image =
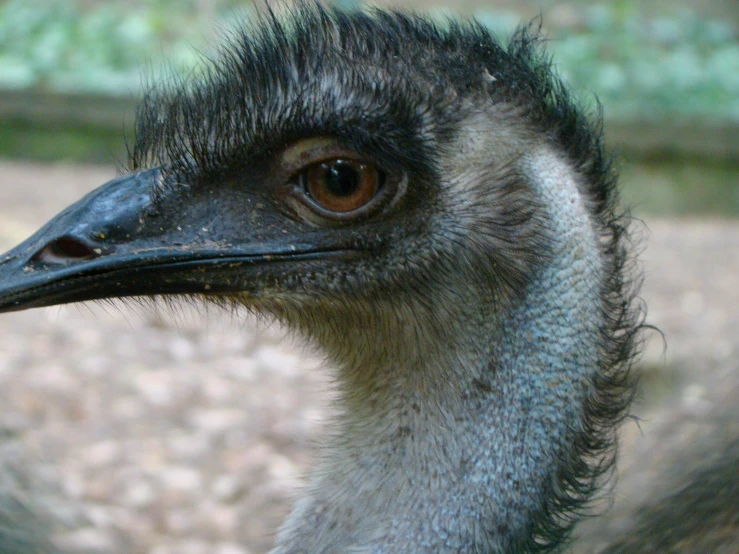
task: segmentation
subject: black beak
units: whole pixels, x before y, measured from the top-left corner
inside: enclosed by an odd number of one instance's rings
[[[352,247],[337,241],[330,244],[316,240],[316,234],[298,233],[296,229],[270,218],[280,215],[231,212],[222,217],[242,218],[224,226],[221,215],[213,216],[213,201],[202,201],[185,214],[182,206],[163,213],[152,199],[163,175],[159,168],[121,176],[105,184],[62,212],[30,238],[0,258],[0,312],[105,298],[165,294],[253,292],[260,282],[272,280],[286,271],[284,262],[311,261],[351,254]],[[224,233],[228,227],[239,232]]]

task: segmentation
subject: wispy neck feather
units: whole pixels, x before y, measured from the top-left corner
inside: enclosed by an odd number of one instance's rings
[[[602,361],[603,297],[605,264],[599,243],[601,233],[581,194],[576,175],[565,160],[543,148],[522,160],[519,168],[542,202],[546,261],[541,263],[523,292],[505,307],[473,283],[454,283],[459,295],[454,306],[439,307],[431,319],[409,318],[407,327],[398,327],[372,344],[348,327],[343,337],[350,350],[366,353],[344,358],[340,380],[345,414],[307,491],[282,529],[274,553],[489,553],[546,551],[566,533],[581,495],[587,495],[608,462],[601,457],[609,441],[592,429]],[[590,433],[592,444],[584,444],[584,433]],[[341,345],[334,344],[328,350],[341,351]]]

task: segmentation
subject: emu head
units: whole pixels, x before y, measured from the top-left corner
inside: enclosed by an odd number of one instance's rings
[[[421,309],[429,304],[456,305],[454,298],[468,283],[501,300],[519,291],[547,252],[537,194],[527,186],[526,154],[545,144],[554,144],[598,186],[610,185],[610,172],[599,151],[598,138],[569,101],[537,49],[536,38],[522,30],[506,52],[478,25],[464,25],[442,30],[399,14],[351,15],[304,8],[290,22],[263,21],[264,25],[235,37],[201,79],[180,81],[149,93],[137,113],[136,139],[129,156],[129,173],[103,186],[67,210],[2,259],[2,309],[9,310],[112,297],[170,294],[201,294],[210,299],[230,299],[282,316],[287,310],[316,308],[325,322],[338,321],[333,311],[387,303]]]
[[[627,372],[638,326],[624,272],[627,251],[611,167],[601,148],[600,124],[581,112],[552,72],[535,33],[523,28],[505,48],[481,26],[471,23],[437,26],[422,18],[396,13],[350,13],[303,5],[285,21],[271,17],[233,37],[203,76],[150,91],[140,109],[127,173],[86,196],[0,260],[0,311],[115,297],[188,294],[222,303],[233,302],[282,320],[321,345],[341,369],[348,424],[333,449],[353,449],[327,466],[339,485],[319,482],[286,525],[281,544],[315,541],[312,552],[337,552],[375,542],[391,550],[445,552],[442,534],[435,543],[402,511],[421,504],[415,492],[398,496],[420,471],[429,519],[455,511],[441,508],[445,493],[475,504],[481,513],[438,524],[475,551],[531,551],[556,541],[568,531],[576,511],[611,467],[613,428],[628,404]],[[347,490],[353,488],[367,509],[366,517],[352,522]],[[413,442],[414,434],[441,431],[425,450]],[[483,501],[474,496],[480,486],[490,490]],[[488,484],[493,475],[506,475],[499,485]]]

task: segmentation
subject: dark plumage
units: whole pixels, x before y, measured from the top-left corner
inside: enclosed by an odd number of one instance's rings
[[[344,418],[311,485],[280,533],[274,553],[361,552],[549,552],[566,541],[572,525],[614,470],[615,433],[632,397],[631,365],[643,323],[630,261],[629,219],[619,206],[615,173],[602,145],[600,116],[585,114],[553,72],[535,27],[521,28],[505,47],[476,22],[437,24],[418,16],[395,12],[347,12],[305,4],[283,19],[267,14],[257,24],[235,33],[199,78],[176,80],[149,92],[139,111],[127,175],[85,198],[0,261],[0,310],[111,297],[162,294],[196,294],[219,303],[232,302],[278,319],[321,347],[337,367]],[[343,201],[354,193],[335,189],[379,176],[371,200],[349,211],[327,211],[304,185],[306,172],[325,162],[334,176],[333,201]],[[354,162],[367,165],[369,173],[341,173]]]

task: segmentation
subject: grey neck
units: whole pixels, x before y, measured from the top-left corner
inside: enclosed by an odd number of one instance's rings
[[[549,490],[557,486],[562,464],[582,420],[598,358],[597,336],[601,321],[600,289],[602,268],[595,230],[573,172],[558,156],[543,148],[523,160],[521,170],[528,177],[545,206],[550,257],[527,286],[525,293],[504,309],[472,282],[460,302],[410,328],[400,327],[370,345],[368,341],[338,362],[342,367],[339,376],[341,419],[303,496],[280,531],[274,553],[471,553],[526,552]]]

